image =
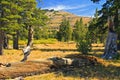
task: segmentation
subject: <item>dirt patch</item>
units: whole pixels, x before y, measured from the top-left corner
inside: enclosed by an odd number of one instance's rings
[[[40,62],[32,61],[28,61],[26,62],[22,63],[24,62],[13,63],[12,62],[10,67],[0,67],[0,79],[15,78],[16,77],[23,76],[23,77],[27,76],[31,76],[37,74],[41,74],[45,73],[50,72],[50,67],[51,63],[47,62]]]
[[[70,58],[61,58],[57,57],[56,59],[52,60],[46,60],[48,59],[42,60],[38,60],[40,59],[32,61],[21,62],[11,63],[11,66],[9,67],[0,67],[0,79],[14,78],[16,77],[23,76],[21,77],[31,76],[33,75],[46,73],[56,70],[54,71],[61,69],[62,71],[63,67],[62,69],[63,66],[65,68],[67,65],[67,69],[72,67],[72,68],[77,67],[92,66],[90,65],[94,66],[99,63],[96,57],[92,57],[84,56],[75,55],[73,56],[66,56]],[[57,66],[56,64],[55,62],[57,62]],[[61,64],[58,64],[59,63]]]
[[[106,64],[104,60],[98,58],[93,56],[88,56],[73,54],[75,55],[69,55],[64,58],[57,57],[54,59],[53,57],[53,60],[41,59],[43,60],[39,59],[33,61],[19,62],[15,63],[11,63],[11,66],[9,67],[0,67],[0,80],[3,79],[7,79],[14,78],[22,76],[22,77],[31,76],[35,75],[48,73],[53,72],[57,75],[59,75],[59,73],[61,73],[65,76],[72,76],[76,77],[78,75],[81,77],[103,77],[105,78],[106,73],[113,74],[115,75],[111,76],[110,76],[109,80],[111,78],[116,79],[120,75],[115,73],[119,73],[120,68],[119,67],[111,66],[110,65],[106,67],[104,64]],[[115,72],[114,73],[112,72],[113,68]],[[55,59],[56,61],[56,62],[54,61]],[[57,61],[57,65],[56,63]],[[108,74],[107,76],[109,76]],[[101,80],[103,80],[102,78]]]

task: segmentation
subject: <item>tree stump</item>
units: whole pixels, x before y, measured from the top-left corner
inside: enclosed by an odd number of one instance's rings
[[[102,56],[102,58],[108,59],[112,59],[117,53],[117,34],[115,32],[111,32],[109,31],[106,42],[104,53]]]

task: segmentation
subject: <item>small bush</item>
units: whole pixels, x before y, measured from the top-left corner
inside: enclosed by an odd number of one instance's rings
[[[77,44],[77,48],[79,52],[82,52],[82,54],[88,54],[89,51],[91,51],[91,44],[86,40],[79,40],[79,42]]]
[[[91,41],[90,36],[87,32],[85,35],[85,36],[80,38],[77,43],[77,48],[79,52],[82,52],[82,54],[89,54],[87,53],[91,51]]]

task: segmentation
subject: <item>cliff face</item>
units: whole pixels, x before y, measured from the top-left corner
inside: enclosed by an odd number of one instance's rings
[[[87,25],[88,23],[92,18],[90,17],[77,16],[71,13],[63,11],[60,11],[48,10],[46,14],[49,18],[50,19],[48,23],[48,26],[50,29],[57,30],[59,29],[59,26],[61,22],[64,18],[68,19],[70,21],[70,25],[73,27],[76,21],[76,20],[80,20],[81,17],[83,21],[83,23]]]

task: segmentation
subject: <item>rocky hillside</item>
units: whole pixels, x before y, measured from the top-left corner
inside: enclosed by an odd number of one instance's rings
[[[88,22],[92,19],[89,17],[77,16],[71,13],[63,11],[59,11],[49,10],[45,10],[47,11],[46,15],[49,17],[50,21],[48,23],[50,29],[54,30],[58,30],[59,28],[59,26],[61,22],[64,18],[66,18],[70,21],[70,25],[73,26],[74,26],[74,25],[76,21],[76,20],[80,20],[81,17],[82,19],[84,24],[88,24]]]

